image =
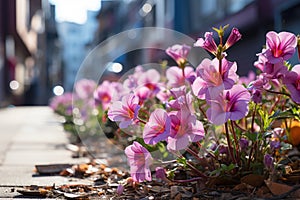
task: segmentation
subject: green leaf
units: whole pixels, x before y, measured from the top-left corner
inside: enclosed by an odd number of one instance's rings
[[[185,157],[181,157],[177,159],[178,163],[181,164],[185,167],[187,167],[187,162]]]
[[[258,137],[259,134],[257,133],[256,133],[249,132],[245,133],[246,137],[253,142],[257,141]]]

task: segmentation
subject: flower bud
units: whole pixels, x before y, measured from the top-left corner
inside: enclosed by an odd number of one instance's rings
[[[237,42],[237,41],[241,39],[241,35],[237,28],[233,28],[225,44],[225,49],[227,49]]]
[[[117,194],[120,195],[124,192],[124,186],[120,184],[119,184],[116,191]]]
[[[243,138],[242,137],[239,141],[240,146],[242,150],[246,149],[249,145],[249,141],[247,139]]]
[[[203,48],[208,51],[214,55],[217,55],[217,50],[218,52],[217,46],[214,40],[213,36],[213,32],[206,32],[204,36],[204,40],[203,38],[198,38],[198,39],[194,45],[195,47],[199,47]]]
[[[274,158],[269,154],[266,154],[264,157],[264,163],[267,168],[272,169],[274,167],[274,163],[273,162]]]
[[[162,179],[163,181],[166,177],[166,173],[164,168],[162,167],[156,167],[156,178],[158,179]]]

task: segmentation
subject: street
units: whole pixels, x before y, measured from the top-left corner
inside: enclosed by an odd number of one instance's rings
[[[53,164],[66,163],[73,164],[82,162],[86,162],[87,158],[73,159],[70,151],[65,148],[65,146],[68,142],[67,136],[60,124],[57,116],[53,113],[51,109],[47,107],[13,107],[0,110],[0,194],[0,198],[11,198],[17,195],[19,195],[13,188],[17,186],[40,185],[60,185],[70,183],[70,179],[65,177],[57,176],[36,176],[34,171],[35,165],[42,164]],[[89,183],[89,181],[81,180],[78,182]]]

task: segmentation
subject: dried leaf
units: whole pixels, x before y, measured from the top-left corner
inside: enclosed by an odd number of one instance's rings
[[[160,186],[154,186],[150,188],[150,191],[158,193],[165,192],[170,192],[170,189],[169,188],[165,188]]]
[[[31,185],[33,186],[28,186],[23,188],[17,189],[17,193],[18,192],[25,196],[38,197],[44,197],[48,194],[49,190],[53,187],[45,187],[45,188],[37,186],[38,185]]]
[[[247,175],[241,178],[241,182],[252,186],[255,187],[259,187],[263,185],[264,181],[264,177],[260,175],[254,174],[251,174]]]
[[[243,191],[247,190],[247,185],[245,183],[241,183],[237,185],[232,189],[238,191]]]
[[[84,198],[88,196],[88,194],[78,194],[68,193],[64,193],[64,196],[68,198],[73,199]]]
[[[273,195],[280,195],[285,193],[291,190],[292,188],[293,187],[283,184],[276,183],[268,180],[265,180],[265,183]]]
[[[22,189],[18,189],[17,192],[23,194],[21,195],[30,196],[39,197],[43,197],[43,196],[40,192],[39,190]]]
[[[68,168],[72,167],[72,165],[70,164],[50,164],[48,165],[35,165],[35,166],[37,173],[42,174],[58,174],[62,171]]]

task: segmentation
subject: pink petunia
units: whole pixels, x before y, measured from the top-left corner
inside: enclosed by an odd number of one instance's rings
[[[270,63],[267,58],[262,55],[259,55],[258,59],[259,60],[254,63],[254,66],[262,71],[264,76],[269,79],[275,79],[282,78],[288,71],[287,67],[284,65],[283,61],[280,61],[274,64]]]
[[[248,112],[248,104],[250,100],[250,94],[246,88],[241,85],[235,85],[229,90],[225,90],[219,95],[209,100],[208,101],[208,102],[210,106],[206,113],[206,114],[208,118],[213,124],[218,125],[224,124],[226,122],[230,119],[231,120],[238,120],[246,116]]]
[[[160,89],[159,84],[160,79],[160,75],[158,71],[154,69],[150,69],[140,75],[137,81],[137,86],[140,87],[144,86],[148,88],[151,92],[151,95],[149,96],[153,96],[156,95],[159,91]]]
[[[173,66],[173,67],[168,68],[166,72],[166,77],[168,81],[167,85],[170,87],[179,87],[185,85],[185,81],[188,80],[194,80],[196,76],[196,74],[193,68],[191,67],[185,67],[184,69],[185,77],[183,76],[182,69],[181,69],[177,67]]]
[[[136,66],[134,70],[134,73],[133,74],[128,76],[128,78],[124,80],[123,84],[123,88],[129,91],[133,91],[137,86],[138,88],[138,80],[139,78],[144,72],[143,68],[140,66]]]
[[[101,105],[103,109],[103,110],[107,110],[109,106],[115,92],[116,92],[111,86],[110,82],[106,81],[105,81],[100,85],[98,86],[94,93],[95,104],[98,106],[99,105]]]
[[[203,99],[208,95],[212,96],[213,94],[217,94],[224,89],[230,89],[238,79],[238,75],[236,74],[237,66],[235,62],[231,62],[227,61],[224,57],[222,60],[222,71],[220,74],[219,69],[219,60],[216,58],[212,60],[210,60],[206,58],[200,64],[197,68],[196,71],[198,76],[195,80],[192,85],[192,90],[193,92],[198,98]]]
[[[189,143],[192,142],[196,142],[204,138],[204,129],[202,123],[196,119],[196,116],[192,114],[186,109],[183,108],[181,111],[175,111],[171,113],[170,112],[171,124],[171,133],[167,141],[167,149],[171,151],[175,151],[182,150],[188,147]]]
[[[93,80],[85,79],[81,79],[80,81],[76,82],[75,87],[75,91],[78,97],[82,99],[86,99],[94,97],[93,96],[94,90],[96,89],[97,85]]]
[[[135,119],[137,119],[139,108],[140,110],[139,102],[139,98],[136,96],[132,94],[128,94],[128,95],[123,96],[121,101],[113,101],[113,102],[108,111],[108,117],[110,120],[120,122],[119,127],[122,128],[126,128],[131,124],[133,123]]]
[[[296,103],[300,104],[300,64],[296,65],[295,65],[292,69],[285,77],[283,82],[284,82],[286,86],[290,93],[291,97]]]
[[[150,166],[152,163],[153,158],[147,149],[137,142],[133,142],[133,144],[127,147],[126,146],[125,153],[126,154],[130,168],[130,173],[133,180],[137,182],[141,182],[146,181],[144,180],[151,181],[152,180]]]
[[[139,97],[140,103],[139,102],[140,106],[143,102],[144,101],[149,98],[152,93],[152,92],[149,88],[145,86],[141,86],[141,87],[136,88],[134,92],[135,92],[135,95]]]
[[[49,106],[56,112],[60,114],[66,115],[71,117],[73,108],[72,102],[74,97],[73,93],[64,93],[63,95],[59,96],[55,96],[51,101]]]
[[[195,47],[199,47],[203,48],[211,53],[216,56],[217,54],[217,46],[214,40],[213,36],[213,32],[206,32],[204,36],[204,40],[203,38],[198,38],[198,39],[194,45]]]
[[[247,86],[251,83],[250,82],[254,81],[256,77],[256,75],[253,71],[249,71],[247,76],[240,77],[238,81],[238,84],[243,84]]]
[[[166,50],[166,53],[175,60],[177,64],[181,67],[185,65],[187,61],[187,57],[189,52],[191,48],[190,46],[184,44],[182,45],[177,44],[170,47],[169,46]]]
[[[151,114],[149,120],[146,124],[144,128],[143,134],[143,138],[146,144],[150,144],[152,145],[158,143],[159,141],[166,140],[169,135],[170,131],[171,123],[170,119],[166,111],[162,109],[155,109]]]
[[[171,89],[170,91],[174,99],[169,101],[168,104],[169,107],[174,110],[178,111],[183,109],[183,108],[188,110],[188,112],[193,113],[194,113],[193,103],[192,103],[194,99],[193,96],[190,91],[188,92],[186,92],[186,88],[185,86],[181,86],[181,87]]]
[[[292,33],[287,32],[283,32],[277,33],[273,31],[271,31],[266,34],[266,48],[262,53],[267,59],[269,63],[275,64],[279,62],[282,62],[292,57],[296,50],[295,49],[297,45],[297,37]]]

